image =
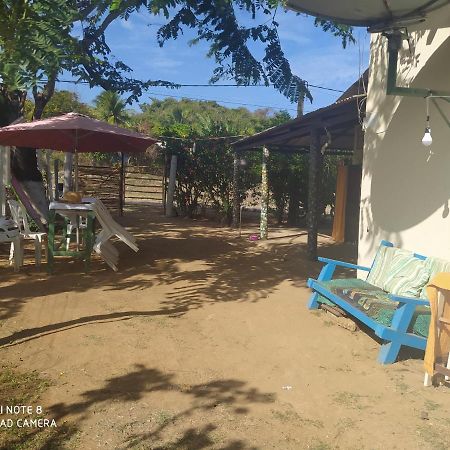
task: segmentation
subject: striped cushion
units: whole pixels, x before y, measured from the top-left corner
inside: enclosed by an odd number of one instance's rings
[[[450,261],[445,260],[440,258],[428,257],[425,261],[425,266],[430,273],[430,281],[437,273],[444,272],[450,272]],[[426,288],[426,284],[422,289],[420,294],[420,298],[427,299]]]
[[[412,256],[412,252],[392,247],[381,245],[377,253],[373,264],[366,281],[371,284],[380,288],[383,289],[387,278],[392,272],[391,268],[393,259],[396,254],[399,255]]]
[[[418,297],[422,289],[429,279],[429,271],[425,266],[424,261],[414,257],[413,252],[392,247],[381,246],[376,257],[372,268],[366,281],[392,294],[413,297]]]
[[[412,256],[393,257],[394,262],[392,272],[387,278],[384,285],[384,289],[392,294],[410,297],[419,297],[422,289],[425,286],[429,279],[429,272],[425,265],[425,261],[419,259]]]

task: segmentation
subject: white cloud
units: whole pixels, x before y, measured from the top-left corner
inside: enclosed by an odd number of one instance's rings
[[[353,52],[343,53],[340,48],[327,48],[320,51],[312,53],[310,52],[300,53],[297,57],[291,58],[291,65],[294,72],[299,73],[312,84],[323,85],[329,87],[339,87],[344,88],[356,81],[360,73],[363,73],[367,66],[367,61],[359,61],[358,55]]]
[[[158,56],[149,58],[146,63],[147,66],[154,67],[162,70],[169,71],[180,67],[184,65],[183,61],[179,59],[170,58],[163,55]]]
[[[287,41],[303,46],[312,44],[312,42],[311,38],[303,34],[293,30],[290,30],[286,28],[280,28],[279,30],[279,34],[280,40],[282,44]]]
[[[278,32],[282,44],[287,42],[302,46],[311,45],[313,40],[314,25],[313,27],[311,20],[296,14],[290,11],[279,14],[275,19],[279,23]]]
[[[365,49],[364,55],[360,62],[359,49],[359,44],[349,44],[347,48],[343,49],[340,38],[324,31],[314,25],[314,18],[304,15],[299,15],[291,11],[279,11],[275,19],[279,24],[278,31],[283,50],[291,66],[293,72],[312,84],[343,90],[350,86],[368,66],[368,41],[366,32],[355,29],[354,35]],[[319,97],[327,91],[312,91],[314,98]]]
[[[131,19],[125,20],[126,19],[121,19],[119,22],[120,26],[125,29],[128,30],[132,30],[134,29],[134,25]]]

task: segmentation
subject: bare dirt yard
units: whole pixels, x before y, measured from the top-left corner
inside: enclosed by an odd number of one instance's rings
[[[30,257],[25,268],[16,274],[7,266],[5,248],[0,269],[0,340],[2,371],[0,378],[0,405],[31,405],[33,414],[12,414],[13,419],[55,419],[56,428],[0,427],[0,448],[5,449],[234,449],[450,449],[450,391],[448,387],[423,388],[422,355],[404,352],[400,361],[385,367],[376,362],[379,343],[363,331],[353,333],[336,325],[325,312],[310,312],[305,305],[309,294],[306,278],[317,275],[321,265],[308,262],[305,253],[306,235],[299,229],[276,229],[267,242],[249,242],[247,228],[239,239],[236,232],[207,222],[164,218],[156,207],[134,208],[121,220],[139,239],[140,251],[136,254],[121,245],[120,272],[114,273],[101,260],[94,260],[91,273],[84,275],[82,264],[57,259],[53,277],[34,268]],[[334,244],[327,235],[320,236],[320,254],[345,260],[352,249]],[[2,412],[0,421],[12,417]]]

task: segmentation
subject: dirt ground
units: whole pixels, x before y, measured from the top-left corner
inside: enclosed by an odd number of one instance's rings
[[[55,274],[50,277],[34,268],[31,259],[18,275],[7,266],[5,252],[0,269],[0,342],[3,369],[29,373],[48,381],[39,398],[30,399],[32,406],[42,405],[44,418],[54,419],[65,439],[55,448],[98,449],[353,449],[450,449],[450,391],[448,387],[423,388],[422,354],[403,353],[401,361],[385,367],[376,363],[379,343],[364,332],[353,333],[336,325],[324,312],[310,312],[305,305],[308,298],[307,277],[316,276],[321,265],[308,262],[305,255],[306,234],[299,229],[276,229],[267,242],[249,242],[247,228],[240,239],[235,232],[208,222],[164,218],[156,207],[135,208],[121,220],[139,239],[140,251],[136,254],[121,244],[120,272],[114,273],[101,260],[94,260],[91,274],[84,274],[82,264],[61,260],[55,262]],[[344,259],[352,255],[353,248],[333,244],[329,236],[320,235],[320,254]],[[26,442],[13,444],[2,448],[26,448]],[[51,442],[42,441],[36,448],[50,447]]]

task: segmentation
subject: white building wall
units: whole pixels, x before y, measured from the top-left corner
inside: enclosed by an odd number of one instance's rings
[[[414,97],[386,96],[387,64],[387,39],[379,35],[373,35],[371,47],[370,75],[367,100],[368,128],[365,134],[359,237],[359,264],[370,265],[381,239],[389,240],[399,247],[412,250],[425,255],[442,257],[450,260],[450,104],[444,100],[437,100],[437,107],[431,102],[431,124],[433,143],[429,148],[423,146],[421,142],[425,130],[426,104],[425,99]],[[427,22],[427,29],[412,33],[412,54],[405,43],[399,59],[398,85],[450,91],[450,6],[441,10],[434,21]],[[445,25],[449,28],[434,28]]]

